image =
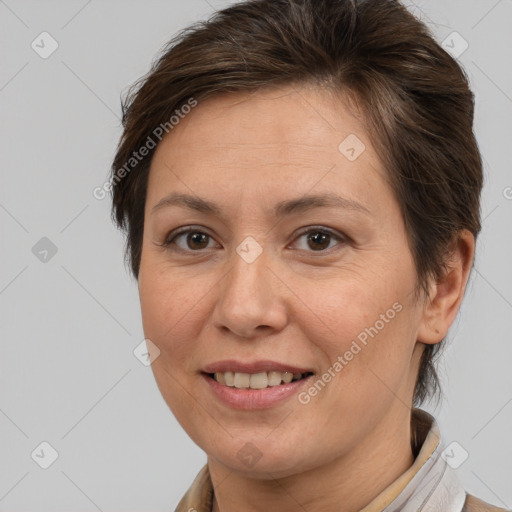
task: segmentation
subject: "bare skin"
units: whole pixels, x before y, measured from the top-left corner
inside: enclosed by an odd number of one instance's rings
[[[446,334],[460,306],[474,254],[474,238],[469,232],[461,232],[445,279],[431,283],[430,296],[419,300],[413,295],[418,280],[399,206],[383,175],[385,171],[360,121],[351,113],[344,102],[317,88],[286,88],[213,97],[199,104],[159,145],[152,162],[148,185],[139,286],[144,332],[161,350],[152,367],[159,389],[176,418],[194,442],[206,452],[215,493],[214,512],[357,511],[362,509],[414,463],[410,442],[410,418],[415,381],[424,344],[440,342]],[[295,395],[279,405],[259,411],[243,411],[229,407],[215,397],[199,372],[206,364],[225,359],[248,361],[267,359],[313,369],[320,378],[352,345],[362,331],[376,324],[382,314],[387,320],[379,330],[325,387],[304,404]],[[336,194],[361,205],[321,206],[276,217],[273,208],[278,202],[327,193]],[[152,208],[172,191],[217,203],[220,215],[177,205]],[[353,133],[367,148],[351,162],[337,146]],[[263,250],[257,259],[248,264],[235,250],[250,235]],[[262,457],[250,467],[236,455],[247,442],[255,446]],[[191,227],[193,237],[174,233],[180,227]],[[401,308],[389,319],[394,304]]]

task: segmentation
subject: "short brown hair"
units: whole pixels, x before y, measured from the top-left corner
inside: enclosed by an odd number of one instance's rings
[[[349,95],[360,108],[369,134],[384,164],[403,216],[418,276],[418,289],[426,292],[429,280],[443,275],[447,253],[460,230],[467,229],[476,237],[480,230],[480,194],[483,180],[481,158],[473,132],[474,99],[464,70],[434,39],[426,26],[396,0],[253,0],[241,2],[216,13],[207,21],[200,22],[179,33],[164,49],[147,74],[131,87],[123,102],[123,131],[111,169],[113,221],[127,234],[125,255],[137,280],[141,258],[145,202],[149,170],[154,148],[131,170],[125,167],[135,151],[144,145],[157,126],[163,126],[178,109],[192,98],[198,101],[219,93],[256,90],[273,86],[313,84]],[[441,390],[434,363],[440,344],[425,345],[414,392],[414,404],[418,405]],[[117,172],[124,167],[121,180]]]

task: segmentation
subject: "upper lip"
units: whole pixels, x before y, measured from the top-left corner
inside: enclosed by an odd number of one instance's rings
[[[314,373],[310,368],[301,367],[269,360],[260,360],[251,362],[247,362],[232,360],[224,360],[212,363],[205,366],[201,369],[205,373],[221,373],[231,371],[231,372],[248,373],[252,374],[254,373],[275,371],[295,373],[295,374]]]

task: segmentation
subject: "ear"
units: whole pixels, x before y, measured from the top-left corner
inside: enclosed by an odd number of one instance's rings
[[[455,318],[463,298],[467,282],[473,262],[475,250],[475,239],[472,233],[467,230],[462,230],[458,235],[446,262],[447,269],[442,278],[431,284],[429,296],[425,305],[422,319],[418,333],[417,341],[429,344],[434,344],[443,340]]]

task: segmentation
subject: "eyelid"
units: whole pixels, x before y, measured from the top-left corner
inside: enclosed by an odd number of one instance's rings
[[[314,232],[316,230],[320,232],[323,232],[339,239],[343,239],[345,236],[330,228],[324,226],[318,225],[311,225],[301,228],[295,235],[296,237],[301,236],[306,233],[310,232]]]

